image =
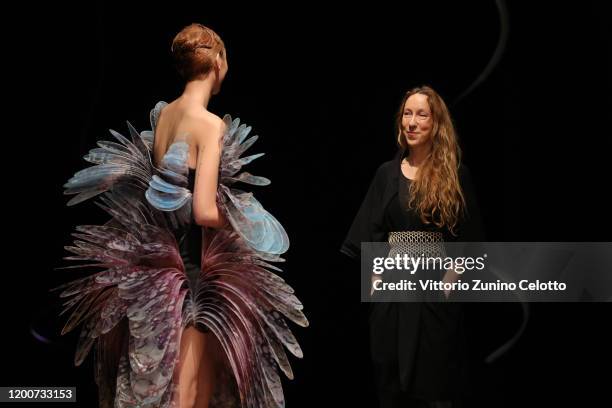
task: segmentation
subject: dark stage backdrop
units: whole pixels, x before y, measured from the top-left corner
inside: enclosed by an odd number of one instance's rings
[[[296,290],[311,324],[308,329],[294,328],[306,358],[292,360],[296,379],[284,382],[288,407],[375,407],[369,362],[365,305],[359,303],[359,271],[338,250],[377,167],[395,154],[393,119],[404,91],[416,85],[429,84],[441,93],[450,106],[458,130],[465,161],[473,175],[490,241],[610,241],[609,185],[610,169],[610,52],[609,21],[598,2],[534,4],[484,1],[471,3],[413,2],[391,5],[375,2],[356,7],[308,3],[248,6],[223,2],[108,4],[89,2],[67,6],[56,3],[24,12],[6,38],[15,52],[10,60],[18,75],[4,78],[18,89],[3,123],[11,125],[11,134],[5,134],[5,196],[19,199],[7,200],[4,261],[2,385],[77,386],[78,406],[94,406],[96,398],[91,357],[79,369],[72,366],[76,335],[59,337],[58,303],[46,290],[75,276],[57,270],[74,225],[103,222],[106,215],[91,202],[67,209],[61,185],[86,164],[81,158],[100,138],[111,138],[108,127],[126,133],[126,119],[140,130],[149,128],[148,113],[158,100],[170,101],[181,93],[181,84],[172,67],[169,52],[172,37],[185,25],[196,21],[214,28],[226,42],[230,70],[220,95],[208,106],[214,113],[238,115],[262,137],[253,150],[267,155],[249,166],[253,173],[272,178],[272,186],[254,190],[260,200],[285,226],[292,240],[283,275]],[[607,403],[611,363],[610,304],[532,304],[529,325],[518,343],[492,365],[482,360],[517,330],[522,314],[517,304],[482,304],[469,306],[468,321],[474,380],[473,406],[515,407],[540,403],[547,407],[580,401],[582,406]],[[480,84],[464,96],[497,51],[499,58]],[[30,332],[32,324],[52,342],[38,342]]]

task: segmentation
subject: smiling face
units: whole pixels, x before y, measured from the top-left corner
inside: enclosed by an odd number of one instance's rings
[[[456,236],[456,230],[465,206],[465,198],[459,182],[458,170],[461,162],[461,150],[458,144],[457,135],[447,106],[440,94],[426,84],[411,89],[404,94],[395,118],[396,141],[402,153],[423,153],[425,159],[418,166],[417,177],[411,184],[407,195],[409,208],[414,208],[424,223],[431,222],[438,227],[448,228],[451,234]]]
[[[408,98],[405,103],[403,108],[401,122],[401,130],[402,136],[405,140],[408,147],[412,147],[429,143],[431,143],[431,136],[433,124],[432,112],[428,100],[428,96],[420,93],[415,93]]]

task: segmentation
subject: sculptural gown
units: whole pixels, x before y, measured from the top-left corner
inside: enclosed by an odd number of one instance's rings
[[[96,349],[96,380],[100,389],[100,405],[120,407],[171,407],[177,404],[178,383],[173,374],[179,359],[182,330],[190,325],[215,336],[222,349],[220,374],[211,406],[237,405],[244,407],[283,407],[284,399],[278,368],[289,378],[293,376],[285,348],[295,356],[303,357],[299,345],[287,324],[286,318],[303,327],[309,325],[293,289],[274,272],[281,270],[271,263],[284,260],[279,256],[288,250],[289,240],[283,227],[249,192],[236,189],[236,184],[266,186],[270,180],[244,172],[241,168],[264,153],[241,157],[258,138],[249,135],[251,128],[226,114],[218,179],[217,206],[229,222],[225,228],[216,229],[197,226],[192,215],[192,197],[196,170],[188,168],[188,144],[185,138],[177,137],[157,167],[152,162],[152,152],[156,123],[165,103],[160,101],[150,113],[151,130],[139,133],[128,123],[130,139],[110,130],[117,141],[102,141],[84,157],[94,165],[77,172],[65,185],[65,194],[77,194],[67,204],[72,205],[96,197],[96,203],[111,216],[105,225],[81,225],[76,228],[74,244],[65,248],[73,255],[64,258],[80,262],[65,268],[94,268],[95,272],[61,286],[61,297],[67,298],[64,311],[73,310],[61,334],[82,326],[75,356],[75,365],[81,364],[92,348]],[[117,376],[108,378],[109,371]]]

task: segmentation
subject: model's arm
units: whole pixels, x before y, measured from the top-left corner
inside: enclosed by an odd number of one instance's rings
[[[200,123],[197,130],[198,150],[196,174],[193,196],[193,213],[195,222],[199,225],[208,227],[221,228],[227,221],[217,205],[216,199],[217,195],[219,167],[220,163],[222,138],[225,130],[225,123],[219,119],[214,121],[207,120]]]

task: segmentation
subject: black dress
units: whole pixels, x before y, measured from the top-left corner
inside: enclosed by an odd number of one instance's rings
[[[184,230],[179,232],[179,236],[177,236],[177,241],[179,245],[180,253],[184,263],[185,271],[189,281],[189,285],[195,290],[200,272],[201,268],[202,250],[202,228],[194,222],[186,226]],[[193,193],[194,191],[196,170],[192,168],[188,168],[188,189]],[[211,332],[204,324],[196,323],[196,328],[203,332]]]
[[[467,361],[463,308],[461,303],[451,302],[414,302],[390,303],[372,302],[369,316],[371,353],[377,389],[381,408],[396,407],[425,406],[417,401],[453,401],[453,406],[468,392]],[[384,163],[379,167],[347,235],[341,247],[341,252],[355,260],[359,260],[361,242],[386,242],[391,231],[433,231],[442,233],[444,241],[476,242],[484,240],[484,231],[469,172],[463,164],[459,167],[459,179],[466,201],[466,213],[458,222],[457,236],[453,236],[446,228],[440,229],[431,224],[424,224],[414,210],[408,210],[407,199],[410,180],[401,173],[401,161],[407,154],[407,150],[403,149],[398,151],[394,159]]]
[[[425,302],[396,302],[388,303],[376,302],[370,304],[370,334],[371,354],[381,407],[393,407],[412,399],[431,401],[458,399],[466,390],[467,363],[462,308],[460,303]],[[384,214],[384,226],[387,231],[434,231],[441,232],[447,241],[453,239],[447,230],[423,223],[416,212],[408,209],[407,200],[410,180],[401,174],[399,178],[398,194],[391,199]]]
[[[181,231],[177,239],[183,260],[185,264],[187,274],[193,284],[197,278],[199,271],[201,262],[202,240],[202,228],[194,222],[192,222],[185,227],[185,230]],[[196,170],[189,167],[188,174],[188,189],[193,193],[194,189]]]

